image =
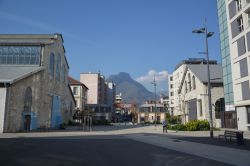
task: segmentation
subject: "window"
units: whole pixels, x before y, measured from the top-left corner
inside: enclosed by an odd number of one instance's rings
[[[0,64],[15,65],[39,65],[40,63],[40,51],[41,47],[37,46],[0,46]]]
[[[242,9],[242,0],[235,0],[236,2],[236,8],[238,12]]]
[[[173,81],[173,77],[171,75],[170,80],[171,81]]]
[[[247,111],[247,116],[248,124],[250,124],[250,106],[248,106],[246,107]]]
[[[246,53],[245,36],[244,38],[244,36],[242,37],[241,38],[237,40],[238,54],[238,56],[240,56]]]
[[[50,56],[49,71],[50,75],[53,76],[54,76],[54,65],[55,61],[54,63],[55,60],[54,53],[51,53]]]
[[[79,108],[78,104],[78,100],[75,100],[76,104],[76,107]]]
[[[192,82],[193,86],[192,84],[194,91],[196,88],[195,76],[192,76]]]
[[[59,82],[60,81],[60,77],[61,63],[61,56],[62,55],[58,54],[57,59],[56,72],[56,78]]]
[[[250,11],[248,11],[247,14],[247,25],[250,26]]]
[[[185,80],[185,91],[187,94],[187,82]]]
[[[173,96],[173,92],[172,93],[171,91],[170,96]]]
[[[73,93],[74,95],[78,95],[78,87],[73,87]]]
[[[199,108],[200,116],[203,116],[202,104],[202,100],[199,100]]]
[[[250,92],[249,81],[246,81],[241,83],[242,91],[242,100],[249,100],[250,98]]]
[[[63,65],[62,70],[62,76],[63,82],[65,82],[65,78],[66,80],[65,75],[65,65]]]
[[[191,77],[189,72],[188,77],[188,81],[189,91],[191,91]]]
[[[238,31],[241,32],[244,30],[243,19],[244,18],[240,17],[237,19],[238,29]]]
[[[170,88],[173,88],[173,84],[170,84]]]
[[[248,69],[247,58],[245,58],[239,61],[240,68],[240,72],[241,78],[248,76]]]

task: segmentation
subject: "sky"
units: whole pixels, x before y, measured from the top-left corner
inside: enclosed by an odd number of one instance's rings
[[[168,74],[173,72],[175,67],[181,60],[189,58],[205,58],[204,56],[197,53],[205,51],[204,35],[192,34],[192,30],[203,27],[205,18],[207,19],[207,26],[209,31],[215,32],[214,36],[209,39],[209,52],[210,58],[221,62],[219,36],[219,30],[217,14],[216,0],[44,0],[40,1],[30,0],[0,0],[0,20],[1,22],[0,33],[5,34],[47,34],[60,33],[63,35],[66,54],[70,68],[70,75],[78,80],[82,72],[96,72],[100,71],[105,77],[122,72],[127,72],[136,80],[141,83],[152,92],[153,88],[152,82],[155,75],[158,91],[167,91],[167,78]]]

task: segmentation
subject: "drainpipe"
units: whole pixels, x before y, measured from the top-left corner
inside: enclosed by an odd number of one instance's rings
[[[8,83],[4,83],[4,87],[6,88],[6,93],[5,104],[4,117],[4,121],[3,132],[7,132],[7,131],[8,117],[7,119],[8,115],[8,112],[9,108],[8,110],[9,105],[10,93],[10,84]]]

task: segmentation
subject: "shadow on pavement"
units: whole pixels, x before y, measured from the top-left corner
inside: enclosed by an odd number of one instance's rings
[[[237,145],[237,144],[236,140],[232,140],[232,142],[226,142],[224,139],[220,140],[219,141],[218,137],[214,137],[214,139],[212,139],[209,137],[201,137],[181,136],[177,136],[163,135],[173,139],[173,141],[177,142],[180,141],[185,141],[199,143],[211,145],[222,146],[226,147],[239,149],[243,150],[247,150],[250,151],[250,140],[248,139],[245,140],[245,144],[243,145]]]

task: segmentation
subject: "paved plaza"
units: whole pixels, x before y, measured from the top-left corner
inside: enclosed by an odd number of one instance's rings
[[[214,139],[212,140],[208,137],[210,132],[183,132],[169,131],[163,134],[161,126],[139,126],[124,125],[120,126],[102,126],[94,127],[92,132],[87,132],[79,131],[78,128],[69,128],[65,131],[21,133],[8,133],[0,135],[0,152],[1,156],[0,161],[1,165],[88,165],[100,165],[104,166],[127,165],[136,166],[141,165],[146,166],[185,165],[237,165],[248,166],[250,162],[250,151],[249,144],[243,146],[239,146],[234,143],[227,143]],[[222,131],[216,131],[215,136],[224,132]]]

